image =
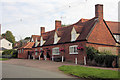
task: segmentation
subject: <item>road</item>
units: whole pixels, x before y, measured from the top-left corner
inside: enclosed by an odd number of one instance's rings
[[[2,77],[5,78],[73,78],[73,77],[63,74],[65,73],[54,72],[46,70],[44,70],[36,68],[21,66],[15,65],[3,63],[2,66]]]

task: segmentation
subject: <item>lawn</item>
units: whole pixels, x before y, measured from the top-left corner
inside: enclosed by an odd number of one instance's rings
[[[59,70],[64,71],[64,73],[70,74],[78,77],[85,78],[99,78],[103,79],[110,78],[120,78],[120,76],[118,76],[118,71],[109,70],[99,69],[86,67],[78,66],[70,66],[64,65],[60,67],[59,66]]]
[[[0,58],[0,61],[9,60],[6,58]]]

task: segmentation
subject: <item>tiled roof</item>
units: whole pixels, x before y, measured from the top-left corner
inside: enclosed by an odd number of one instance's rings
[[[59,39],[58,43],[63,43],[72,41],[71,40],[71,32],[73,28],[74,27],[77,33],[80,34],[78,38],[76,39],[79,40],[85,40],[91,29],[94,25],[96,21],[96,18],[92,18],[94,19],[82,19],[77,22],[77,23],[64,27],[58,28],[56,32],[58,36],[59,38],[60,36],[60,41]],[[55,29],[54,31],[53,29],[53,32],[52,30],[50,34],[49,32],[49,35],[44,45],[48,45],[53,44],[54,40]]]
[[[92,29],[98,21],[98,19],[99,18],[95,17],[91,19],[82,19],[84,18],[81,19],[77,22],[71,25],[63,27],[58,28],[56,31],[54,30],[47,32],[46,32],[42,34],[43,40],[45,40],[45,43],[42,45],[50,45],[54,43],[54,39],[55,31],[57,34],[59,38],[60,36],[60,40],[57,42],[60,43],[71,42],[71,32],[73,28],[74,27],[77,33],[77,34],[81,34],[77,37],[76,41],[79,40],[87,40],[87,38],[89,35],[90,31],[92,31]],[[112,33],[118,33],[118,22],[115,22],[105,21],[110,29]],[[39,41],[41,36],[37,35],[32,35],[32,36],[35,42],[36,37],[37,39],[38,37]],[[39,43],[38,47],[40,45]]]
[[[36,39],[39,41],[40,41],[40,35],[32,35],[33,40],[35,43]]]
[[[106,22],[108,26],[112,32],[113,33],[119,33],[120,35],[120,31],[118,31],[118,26],[120,23],[120,22],[118,22],[106,21]]]
[[[34,42],[29,42],[24,46],[19,49],[25,48],[23,49],[28,48],[26,49],[31,48],[32,48],[34,44]]]

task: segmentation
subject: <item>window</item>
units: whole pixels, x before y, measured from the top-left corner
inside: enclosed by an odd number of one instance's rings
[[[120,35],[114,35],[115,39],[119,42],[120,40]]]
[[[60,40],[60,36],[59,38],[56,32],[55,31],[54,40],[54,44],[58,44],[56,43]]]
[[[59,47],[56,47],[52,49],[52,55],[59,55],[60,51],[59,53]]]
[[[35,51],[35,55],[39,54],[38,53],[36,48]]]
[[[72,33],[72,34],[71,38],[72,37],[71,41],[75,41],[76,37],[76,33]]]
[[[71,32],[71,41],[75,41],[80,34],[77,34],[77,33],[74,27],[73,28]]]
[[[69,54],[78,54],[78,53],[77,49],[78,45],[72,45],[74,46],[70,46],[69,49]]]
[[[45,42],[43,39],[42,35],[40,41],[40,46],[42,46]]]
[[[34,42],[33,38],[32,37],[31,42]]]
[[[11,46],[11,44],[8,45]]]

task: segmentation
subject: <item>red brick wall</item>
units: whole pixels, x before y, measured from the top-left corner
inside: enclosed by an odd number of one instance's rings
[[[102,44],[115,45],[116,45],[116,43],[114,39],[110,33],[108,29],[104,23],[103,21],[100,23],[98,22],[92,31],[89,37],[88,38],[88,42],[98,43]]]
[[[52,48],[58,47],[61,48],[59,49],[64,48],[65,52],[60,52],[60,55],[54,55],[54,57],[57,56],[64,56],[65,57],[65,61],[75,62],[75,58],[79,59],[78,60],[78,63],[81,64],[83,64],[84,56],[86,56],[85,45],[86,47],[86,42],[85,41],[83,42],[69,43],[65,44],[61,44],[57,45],[49,46],[42,47],[43,48],[44,52],[44,55],[46,55],[46,50],[47,52],[46,48],[49,48],[50,49],[49,54],[51,59],[52,57]],[[69,54],[69,46],[73,46],[71,45],[77,45],[85,48],[83,49],[85,50],[81,51],[79,49],[78,54]],[[34,52],[35,58],[38,58],[39,56],[39,54],[36,56]],[[41,46],[40,48],[39,46],[37,49],[40,51]],[[34,48],[32,49],[35,50],[36,48]]]
[[[22,54],[22,50],[21,48],[21,53],[18,53],[18,58],[28,59],[28,51],[33,51],[30,49],[24,49],[23,53]]]

